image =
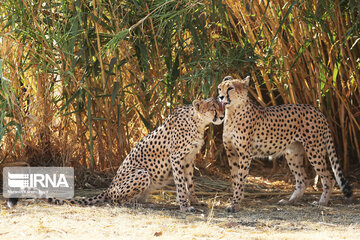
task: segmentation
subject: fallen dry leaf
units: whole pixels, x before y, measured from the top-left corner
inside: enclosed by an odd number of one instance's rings
[[[226,223],[225,222],[224,227],[229,228],[236,227],[234,226],[240,225],[238,223],[233,221],[230,221]]]
[[[158,237],[162,235],[162,234],[161,230],[160,232],[156,232],[155,231],[154,236]]]

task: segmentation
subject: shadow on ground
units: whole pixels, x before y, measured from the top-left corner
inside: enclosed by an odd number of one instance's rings
[[[231,193],[230,183],[226,181],[216,180],[206,177],[197,177],[195,181],[197,188],[197,194],[204,206],[196,206],[196,213],[181,213],[177,204],[174,186],[155,192],[150,196],[148,204],[133,204],[121,206],[111,206],[107,204],[89,207],[70,206],[66,205],[60,206],[50,205],[40,200],[22,200],[15,209],[7,209],[2,198],[0,238],[9,239],[16,236],[40,239],[56,238],[112,238],[129,239],[140,238],[144,239],[153,238],[210,239],[231,239],[236,238],[259,239],[304,239],[315,238],[319,239],[336,238],[360,239],[360,213],[359,192],[355,190],[355,197],[352,203],[346,203],[341,193],[337,189],[332,196],[328,207],[321,207],[311,204],[319,199],[321,192],[309,188],[302,201],[292,206],[283,206],[276,204],[280,199],[289,197],[292,191],[293,186],[282,181],[268,181],[260,177],[249,177],[249,182],[246,188],[246,195],[239,213],[226,213],[225,208],[230,201]],[[76,196],[82,197],[91,196],[102,191],[101,189],[76,190]]]

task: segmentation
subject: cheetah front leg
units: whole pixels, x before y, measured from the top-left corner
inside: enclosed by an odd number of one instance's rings
[[[194,205],[203,205],[198,199],[195,194],[195,187],[193,179],[194,173],[194,168],[196,156],[200,149],[200,147],[192,149],[190,153],[186,155],[185,160],[185,166],[184,171],[186,183],[187,192],[188,198],[191,204]]]
[[[226,151],[228,159],[230,169],[231,173],[233,193],[233,197],[232,202],[230,206],[226,208],[227,212],[234,212],[238,211],[240,207],[240,203],[244,196],[244,188],[248,174],[251,160],[251,156],[250,151],[246,151],[238,152],[232,147],[230,143],[228,144],[224,144]]]
[[[199,205],[199,203],[200,203],[198,199],[195,195],[195,190],[193,178],[194,166],[194,159],[191,160],[189,159],[188,158],[185,164],[185,169],[184,169],[186,185],[188,198],[191,204],[194,205]]]
[[[189,205],[187,200],[188,200],[186,187],[186,183],[184,171],[184,158],[185,154],[179,153],[180,151],[179,152],[170,156],[170,160],[172,168],[177,195],[177,200],[180,206],[180,210],[185,212],[193,212],[195,209]]]

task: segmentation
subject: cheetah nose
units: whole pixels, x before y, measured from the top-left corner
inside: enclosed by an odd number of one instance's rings
[[[219,98],[221,101],[224,100],[224,96],[219,96]]]
[[[223,120],[225,118],[223,117],[219,117],[220,120]]]

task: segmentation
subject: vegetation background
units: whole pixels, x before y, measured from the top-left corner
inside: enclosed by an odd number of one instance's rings
[[[319,107],[327,117],[346,173],[360,164],[360,41],[360,2],[356,0],[303,0],[293,1],[183,0],[89,0],[5,0],[0,3],[0,109],[0,165],[11,165],[73,166],[79,170],[101,171],[113,174],[133,145],[162,122],[165,117],[178,105],[191,103],[194,99],[215,97],[218,84],[225,75],[240,77],[252,75],[251,94],[263,106],[293,103],[306,103]],[[226,166],[226,160],[221,143],[221,128],[210,126],[206,139],[206,144],[198,160],[200,166],[217,168]]]

